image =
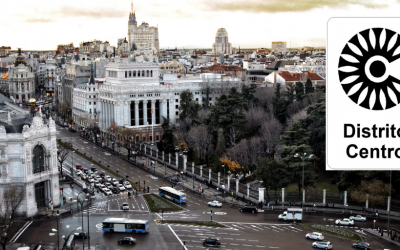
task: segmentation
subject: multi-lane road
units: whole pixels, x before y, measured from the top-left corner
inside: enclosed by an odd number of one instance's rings
[[[237,207],[232,207],[225,205],[221,208],[211,208],[207,206],[207,199],[188,193],[188,201],[186,205],[182,205],[184,212],[174,213],[164,213],[164,219],[197,220],[211,220],[210,211],[213,210],[212,220],[225,224],[227,228],[214,228],[174,225],[161,225],[157,224],[157,218],[161,218],[161,214],[150,213],[141,192],[128,198],[127,191],[105,197],[101,192],[96,193],[96,202],[84,212],[84,230],[87,231],[87,211],[89,215],[90,244],[102,250],[115,249],[119,238],[127,236],[123,233],[103,233],[100,226],[103,220],[110,217],[120,217],[149,220],[150,230],[148,234],[138,234],[133,236],[137,241],[135,248],[140,249],[205,249],[201,242],[206,238],[211,237],[219,238],[222,242],[221,249],[231,250],[236,249],[311,249],[311,241],[305,239],[305,234],[311,231],[295,224],[277,221],[278,212],[272,211],[267,211],[256,214],[240,213]],[[129,180],[136,182],[140,181],[142,187],[145,180],[150,192],[157,193],[159,186],[170,185],[148,172],[134,166],[79,137],[78,133],[72,133],[61,127],[57,126],[57,137],[72,144],[74,148],[98,161],[123,176],[129,176]],[[48,237],[50,230],[56,227],[56,220],[33,222],[17,241],[32,244],[38,244],[40,239],[43,245],[56,248],[56,237]],[[80,213],[59,220],[60,234],[67,234],[76,228],[82,226],[82,218]],[[334,220],[339,218],[343,215],[327,214],[323,217],[309,214],[305,223],[316,223],[334,227]],[[366,234],[362,237],[372,245],[372,249],[396,249],[395,245],[381,240],[377,237]],[[352,245],[351,241],[325,234],[325,239],[331,241],[335,249],[350,249]],[[66,165],[68,167],[79,164],[90,169],[91,163],[75,154],[72,164],[72,157],[68,157]],[[361,227],[372,227],[372,220],[362,223],[358,223],[354,226],[346,229],[352,232],[359,232]],[[121,211],[121,205],[125,202],[129,204],[130,211]],[[76,240],[76,247],[82,249],[82,240]],[[384,226],[384,221],[378,221],[379,225]],[[168,174],[173,174],[174,170],[167,170]],[[118,246],[118,249],[122,249],[126,246]],[[165,171],[163,167],[157,166],[161,170]],[[146,160],[138,159],[139,163]],[[84,246],[87,247],[87,239]],[[98,168],[99,172],[103,171]]]

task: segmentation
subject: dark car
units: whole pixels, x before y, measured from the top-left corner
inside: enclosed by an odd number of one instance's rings
[[[76,164],[76,169],[83,170],[83,168],[80,164]]]
[[[88,237],[86,232],[80,232],[78,233],[74,233],[74,237],[75,236],[74,238],[79,238],[82,239],[82,238],[86,239]]]
[[[204,246],[217,246],[221,244],[219,240],[220,239],[212,238],[208,238],[204,240],[203,243]]]
[[[257,207],[255,206],[246,206],[239,208],[239,211],[242,212],[246,212],[257,213],[258,211],[257,212]]]
[[[120,184],[122,184],[126,181],[125,180],[124,178],[120,178],[119,181]]]
[[[98,171],[97,170],[95,167],[91,167],[91,171],[94,172]]]
[[[86,175],[89,171],[89,169],[85,168],[83,168],[83,171]]]
[[[125,238],[121,238],[118,240],[118,244],[131,244],[135,243],[135,239],[131,237],[123,237]]]
[[[103,172],[102,172],[98,175],[103,178],[105,177],[105,173]]]
[[[119,188],[115,187],[114,187],[110,190],[115,194],[119,194],[120,192]]]
[[[353,248],[367,249],[369,250],[370,248],[370,244],[365,242],[356,242],[358,243],[353,243]]]

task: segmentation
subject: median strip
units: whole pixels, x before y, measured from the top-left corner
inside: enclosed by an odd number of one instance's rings
[[[322,225],[316,224],[300,224],[300,226],[313,231],[317,231],[321,233],[325,233],[331,235],[347,239],[358,241],[362,241],[361,237],[357,234],[355,234],[345,230],[339,228]]]

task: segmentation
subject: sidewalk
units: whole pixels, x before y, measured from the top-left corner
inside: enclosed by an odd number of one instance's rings
[[[398,242],[394,240],[391,239],[388,235],[388,234],[387,230],[383,230],[383,236],[380,235],[377,229],[363,229],[365,234],[365,232],[367,232],[380,238],[387,241],[397,245],[400,247],[400,242]]]

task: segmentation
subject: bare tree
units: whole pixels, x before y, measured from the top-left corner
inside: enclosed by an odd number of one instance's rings
[[[3,227],[1,230],[0,244],[3,248],[5,250],[8,242],[10,238],[10,234],[14,232],[17,229],[14,222],[16,218],[16,212],[24,198],[25,194],[23,187],[15,185],[9,185],[4,191],[1,197],[0,202],[0,223]]]
[[[265,146],[265,150],[267,154],[268,155],[273,158],[274,158],[277,153],[280,143],[280,135],[283,129],[283,127],[281,123],[275,119],[271,117],[272,118],[268,120],[263,123],[260,130],[260,134]]]
[[[231,124],[228,128],[228,135],[230,142],[231,145],[236,145],[236,144],[239,139],[240,135],[240,131],[236,126],[232,125]]]
[[[70,150],[69,150],[60,144],[58,144],[57,159],[59,163],[59,170],[62,174],[62,170],[63,164],[70,152]]]
[[[202,126],[193,126],[187,134],[186,139],[188,146],[193,149],[199,158],[202,163],[203,158],[204,159],[205,159],[208,166],[209,161],[209,157],[211,153],[212,153],[214,149],[213,143],[213,137],[208,131],[206,126],[200,125]]]

